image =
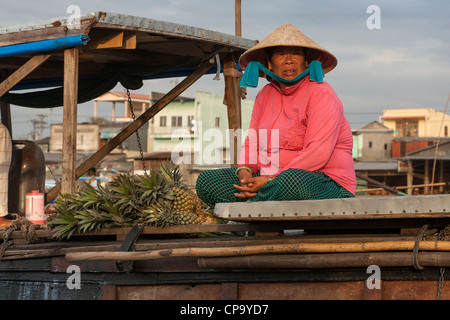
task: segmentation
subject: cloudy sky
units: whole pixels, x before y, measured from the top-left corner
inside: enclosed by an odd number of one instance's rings
[[[338,57],[338,66],[324,79],[331,84],[343,102],[344,110],[353,129],[359,128],[381,116],[384,109],[399,108],[433,108],[443,112],[447,98],[450,93],[450,1],[446,0],[332,0],[303,1],[299,0],[242,0],[242,36],[249,39],[261,40],[273,30],[284,23],[290,23]],[[56,1],[44,0],[36,1],[22,0],[18,1],[3,1],[0,13],[0,25],[7,25],[65,16],[70,5],[78,5],[83,13],[102,11],[125,14],[189,25],[234,35],[234,0],[146,0],[108,1],[84,0]],[[27,108],[12,106],[14,139],[24,138],[32,129],[33,110]],[[196,90],[223,93],[224,81],[213,81],[211,77],[207,76],[198,83],[193,85],[184,95],[194,97]],[[139,93],[153,91],[168,92],[176,79],[165,79],[148,81]],[[47,122],[61,122],[62,108],[50,110],[39,110],[33,113],[45,113]],[[79,107],[79,122],[86,121],[92,116],[93,103],[85,103]],[[249,99],[254,99],[258,89],[248,89]],[[368,11],[374,4],[380,11]]]

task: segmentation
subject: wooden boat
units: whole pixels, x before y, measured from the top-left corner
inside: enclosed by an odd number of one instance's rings
[[[0,290],[2,299],[89,300],[126,300],[137,299],[160,300],[315,300],[412,299],[450,299],[450,287],[445,285],[450,258],[446,227],[449,223],[450,195],[430,195],[307,201],[219,204],[215,213],[229,223],[213,225],[172,226],[167,228],[147,227],[118,228],[74,235],[68,240],[56,240],[49,229],[24,223],[16,228],[0,231],[3,240],[0,258]],[[234,130],[240,126],[240,94],[237,82],[239,74],[234,60],[246,49],[254,45],[254,41],[206,30],[148,19],[101,12],[82,16],[78,28],[71,28],[67,18],[5,28],[0,29],[0,49],[10,46],[64,38],[70,36],[80,36],[81,44],[44,51],[33,49],[0,57],[0,69],[10,71],[0,84],[0,98],[15,88],[38,87],[37,83],[63,87],[64,128],[68,130],[64,145],[63,181],[47,194],[47,202],[61,192],[74,192],[74,181],[149,120],[160,110],[207,72],[214,72],[218,61],[224,70],[230,126]],[[84,163],[76,168],[74,145],[78,88],[75,83],[95,79],[107,65],[118,67],[124,64],[133,69],[148,70],[138,75],[140,80],[177,75],[187,75],[184,80]],[[2,101],[2,119],[11,127],[13,123],[9,117],[9,104]],[[212,232],[219,236],[202,237]],[[85,45],[83,36],[90,38]]]

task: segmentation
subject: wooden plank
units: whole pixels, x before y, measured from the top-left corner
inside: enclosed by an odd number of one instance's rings
[[[124,32],[124,38],[122,46],[123,49],[136,49],[137,45],[137,37],[136,33]]]
[[[64,49],[64,87],[63,110],[63,124],[64,128],[63,132],[62,171],[61,192],[66,193],[74,193],[76,189],[75,188],[76,177],[75,173],[76,163],[76,141],[77,119],[78,78],[79,52],[79,48]]]
[[[340,282],[319,282],[285,283],[281,282],[269,283],[241,283],[239,287],[239,300],[320,300],[359,300],[363,299],[363,289],[365,285],[364,281],[345,281]]]
[[[127,31],[95,28],[91,30],[89,35],[91,40],[83,47],[86,49],[136,49],[137,41],[136,33]]]
[[[117,48],[122,48],[124,39],[124,33],[121,31],[100,29],[94,28],[90,33],[90,40],[85,46],[86,49],[96,49]]]
[[[102,295],[101,299],[104,300],[116,300],[117,296],[116,294],[117,286],[115,285],[109,285],[105,284],[103,285],[102,286]]]
[[[38,67],[52,56],[52,54],[46,54],[42,55],[35,55],[30,59],[22,66],[0,84],[0,97],[7,93],[11,89],[18,83]]]
[[[438,281],[384,281],[382,287],[382,300],[436,300],[438,291]],[[447,285],[445,283],[442,292],[442,299],[448,300],[450,297],[450,287]]]
[[[199,284],[195,285],[185,284],[173,284],[171,285],[159,285],[137,286],[119,286],[117,289],[117,299],[120,300],[220,300],[221,294],[221,284]]]
[[[197,69],[151,107],[123,130],[83,163],[76,169],[75,178],[78,178],[94,166],[119,145],[146,123],[156,114],[164,108],[168,104],[188,88],[203,75],[211,69],[213,65],[213,61],[207,60]],[[60,191],[60,186],[58,185],[49,190],[46,195],[46,201],[48,202],[55,198]]]
[[[238,298],[239,284],[235,282],[231,282],[233,283],[222,283],[221,290],[221,300],[237,300]]]
[[[0,40],[0,46],[14,45],[23,43],[40,41],[59,38],[73,35],[88,34],[88,30],[96,20],[95,15],[87,17],[83,17],[81,20],[80,29],[74,28],[72,29],[68,28],[66,24],[64,24],[60,21],[52,21],[52,27],[44,27],[36,29],[26,30],[18,32],[6,33],[1,35]]]

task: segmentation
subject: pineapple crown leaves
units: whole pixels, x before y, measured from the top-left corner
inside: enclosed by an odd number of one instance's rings
[[[172,161],[170,160],[169,159],[164,167],[161,163],[160,165],[161,175],[167,180],[172,182],[176,185],[182,185],[185,183],[182,179],[182,175],[180,171],[180,169],[178,165],[174,165]]]

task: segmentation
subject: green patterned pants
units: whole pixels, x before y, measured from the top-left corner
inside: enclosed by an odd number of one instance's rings
[[[205,171],[200,174],[197,180],[196,187],[197,195],[208,205],[212,208],[218,203],[230,202],[261,201],[302,200],[309,200],[339,198],[347,198],[354,197],[354,195],[341,186],[324,173],[320,172],[316,173],[300,169],[289,169],[282,172],[274,179],[266,183],[266,185],[260,188],[256,196],[252,198],[238,198],[234,194],[240,192],[233,185],[239,185],[239,181],[235,174],[235,168],[220,169]],[[259,173],[252,175],[259,176]]]

